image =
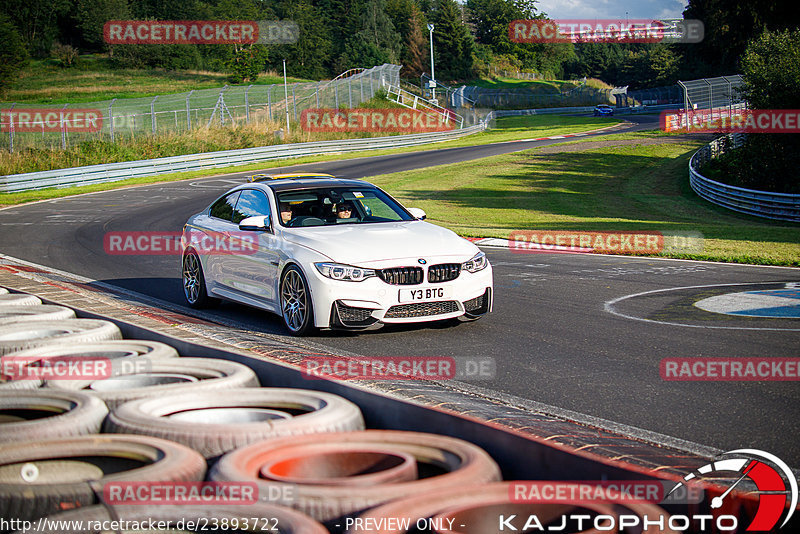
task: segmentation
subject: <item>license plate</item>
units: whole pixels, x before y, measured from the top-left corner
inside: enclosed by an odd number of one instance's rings
[[[399,300],[401,303],[433,301],[449,299],[451,293],[449,287],[431,287],[429,288],[407,289],[399,289]]]

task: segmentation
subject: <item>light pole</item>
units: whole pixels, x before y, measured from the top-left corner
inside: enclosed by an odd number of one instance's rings
[[[433,38],[432,36],[434,28],[434,24],[428,22],[427,27],[429,29],[430,45],[431,72],[432,94],[432,99],[435,100],[435,75],[434,66],[433,43]]]
[[[290,131],[289,120],[288,97],[288,89],[286,73],[286,61],[284,58],[283,61],[284,85],[285,93],[286,117],[286,132],[287,138]]]

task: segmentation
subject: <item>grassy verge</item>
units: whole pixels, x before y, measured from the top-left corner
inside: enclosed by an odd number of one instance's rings
[[[228,74],[215,72],[181,71],[171,71],[156,69],[112,69],[106,65],[107,59],[82,56],[78,67],[66,68],[54,64],[53,60],[35,60],[19,73],[16,79],[2,97],[2,101],[35,104],[57,104],[95,102],[119,98],[146,97],[202,89],[223,87],[228,81]],[[284,79],[273,72],[260,75],[256,84],[282,84]],[[310,81],[296,78],[288,78],[288,83]]]
[[[203,136],[196,132],[159,137],[145,137],[119,143],[101,142],[88,142],[66,150],[51,150],[25,151],[6,155],[0,162],[0,174],[4,175],[101,163],[128,161],[202,152],[271,145],[277,142],[272,131],[282,127],[281,123],[224,128],[214,128],[203,131]],[[587,117],[560,117],[542,116],[510,117],[498,119],[494,129],[448,142],[392,150],[374,151],[362,155],[376,155],[493,143],[592,130],[618,123],[616,119]],[[73,188],[45,190],[40,192],[0,194],[0,204],[12,204],[37,199],[59,197],[86,191]],[[93,186],[93,190],[105,190],[133,184],[175,180],[207,174],[205,170],[202,174],[186,173],[149,178],[144,182],[129,180]],[[318,133],[312,135],[301,131],[295,123],[287,142],[317,141],[347,137],[362,137],[368,135],[355,133],[346,136]],[[291,159],[292,164],[358,157],[349,155]],[[275,161],[227,169],[233,171],[256,170],[274,166]]]
[[[605,136],[603,141],[589,140],[467,162],[373,177],[369,180],[386,189],[406,205],[424,208],[432,221],[452,229],[462,235],[507,238],[511,230],[638,231],[699,231],[704,237],[702,252],[690,254],[670,254],[671,257],[745,263],[800,266],[800,225],[768,221],[737,214],[703,201],[689,189],[686,172],[689,156],[706,141],[654,132]]]

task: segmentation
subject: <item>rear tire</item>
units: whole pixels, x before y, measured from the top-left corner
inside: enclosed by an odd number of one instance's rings
[[[190,307],[198,309],[216,306],[220,300],[208,295],[201,262],[197,254],[192,249],[184,254],[182,262],[182,282],[184,295]]]

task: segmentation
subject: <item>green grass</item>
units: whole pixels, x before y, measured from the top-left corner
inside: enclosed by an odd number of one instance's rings
[[[221,87],[228,83],[227,73],[187,71],[171,71],[156,69],[113,69],[107,66],[106,58],[82,56],[78,67],[66,68],[53,64],[53,60],[35,60],[19,73],[9,89],[2,96],[2,101],[35,104],[52,104],[83,103],[108,100],[114,98],[148,97],[158,95]],[[256,84],[283,84],[282,76],[262,74]],[[310,81],[296,78],[288,78],[288,83]]]
[[[386,189],[406,205],[424,208],[430,220],[466,236],[507,238],[512,230],[634,231],[699,232],[704,236],[702,251],[690,254],[662,254],[671,257],[730,262],[800,266],[800,225],[767,221],[734,213],[701,200],[689,188],[687,178],[688,158],[705,142],[674,137],[657,131],[607,136],[604,140],[634,143],[586,150],[544,154],[538,149],[462,163],[372,177],[370,181]]]

